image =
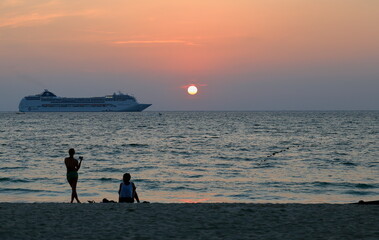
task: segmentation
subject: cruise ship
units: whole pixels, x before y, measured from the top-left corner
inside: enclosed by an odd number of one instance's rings
[[[19,111],[22,112],[140,112],[152,105],[150,104],[140,104],[134,97],[127,94],[120,93],[116,93],[102,97],[75,98],[61,97],[57,96],[53,93],[47,90],[46,89],[43,93],[24,97],[19,104]]]

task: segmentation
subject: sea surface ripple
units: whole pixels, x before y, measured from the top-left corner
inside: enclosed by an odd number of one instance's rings
[[[65,178],[66,170],[63,162],[69,148],[76,148],[77,156],[81,155],[85,158],[79,173],[78,194],[81,201],[92,200],[99,201],[104,198],[117,200],[117,192],[123,173],[130,172],[137,187],[141,200],[156,202],[236,202],[259,203],[341,203],[379,199],[379,111],[352,111],[316,112],[160,112],[124,113],[0,113],[0,202],[66,202],[70,200],[70,188]]]

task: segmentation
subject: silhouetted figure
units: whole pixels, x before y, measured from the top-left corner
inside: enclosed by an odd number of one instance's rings
[[[133,182],[130,182],[131,176],[129,173],[125,173],[123,176],[123,181],[120,185],[119,192],[118,190],[119,196],[119,203],[123,203],[124,202],[129,203],[133,203],[135,198],[138,203],[140,202],[139,199],[138,195],[136,191],[136,188]]]
[[[80,169],[82,160],[83,160],[83,157],[79,157],[80,161],[80,162],[76,159],[74,157],[75,151],[72,147],[70,150],[69,148],[69,157],[65,158],[65,163],[67,170],[67,180],[72,188],[71,201],[72,204],[75,198],[77,202],[80,203],[76,190],[77,183],[78,179],[78,170]]]

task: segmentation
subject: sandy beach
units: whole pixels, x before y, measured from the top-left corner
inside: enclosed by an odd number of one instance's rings
[[[128,204],[106,203],[84,204],[48,203],[0,203],[0,239],[142,239],[379,239],[379,206],[374,206],[345,204],[232,204],[228,203],[172,204],[153,203],[149,204]]]

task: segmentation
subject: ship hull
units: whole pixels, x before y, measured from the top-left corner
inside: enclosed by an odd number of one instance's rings
[[[58,97],[46,90],[41,94],[37,95],[24,97],[21,101],[19,105],[19,111],[22,112],[140,112],[152,105],[150,104],[141,104],[136,101],[134,97],[128,95],[122,94],[116,94],[110,95],[103,97],[81,98],[72,98]]]
[[[53,107],[49,108],[43,107],[24,107],[19,109],[20,112],[141,112],[150,106],[152,105],[150,104],[137,104],[137,105],[125,107],[123,108],[119,108],[99,107],[69,107],[71,108]]]

